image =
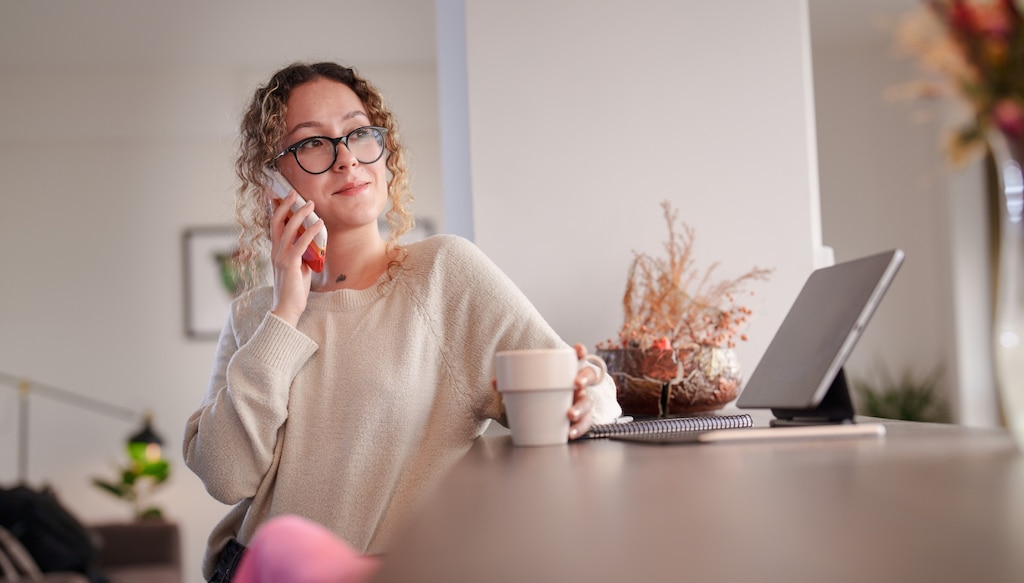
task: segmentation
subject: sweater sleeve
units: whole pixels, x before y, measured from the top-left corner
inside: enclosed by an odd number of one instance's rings
[[[290,388],[297,373],[318,348],[315,342],[282,320],[268,312],[253,333],[239,345],[238,320],[242,317],[233,309],[219,342],[209,385],[199,409],[188,418],[183,444],[185,464],[200,477],[211,496],[226,504],[235,504],[254,495],[272,463],[280,429],[287,420]]]
[[[591,396],[594,400],[593,419],[593,423],[598,424],[611,423],[622,414],[622,410],[617,400],[617,394],[615,385],[611,375],[606,374],[602,380],[588,389]]]
[[[520,289],[482,251],[469,241],[455,237],[449,237],[441,252],[446,281],[444,288],[450,292],[445,301],[448,327],[447,337],[454,340],[447,345],[446,361],[459,363],[457,369],[469,376],[465,382],[471,386],[482,386],[484,409],[483,414],[504,423],[500,399],[491,387],[494,353],[504,350],[539,348],[559,348],[569,346],[554,330]],[[607,374],[602,381],[588,390],[595,401],[594,418],[596,423],[610,422],[621,414],[613,381]]]

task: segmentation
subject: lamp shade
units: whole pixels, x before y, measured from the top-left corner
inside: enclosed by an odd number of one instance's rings
[[[135,434],[129,437],[127,446],[129,455],[133,460],[143,464],[151,464],[159,461],[162,456],[161,446],[164,440],[152,429],[152,414],[147,414],[144,419],[144,424],[141,430]]]
[[[162,445],[163,441],[161,437],[152,429],[152,414],[146,414],[144,421],[144,426],[140,431],[129,438],[129,443],[151,444]]]

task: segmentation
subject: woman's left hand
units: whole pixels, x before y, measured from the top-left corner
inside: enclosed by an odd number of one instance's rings
[[[572,405],[568,413],[570,423],[569,434],[569,439],[576,439],[586,434],[593,424],[593,417],[594,401],[586,388],[597,383],[600,379],[592,366],[582,366],[579,371],[575,380],[575,387]],[[574,346],[579,360],[583,360],[587,354],[586,348],[581,344],[575,344]]]

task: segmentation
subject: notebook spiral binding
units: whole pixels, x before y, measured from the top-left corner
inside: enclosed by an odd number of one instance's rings
[[[666,418],[635,420],[622,423],[599,424],[592,426],[586,437],[595,438],[603,438],[612,436],[669,433],[753,427],[753,420],[749,414],[738,414],[734,415],[715,415],[692,417]]]

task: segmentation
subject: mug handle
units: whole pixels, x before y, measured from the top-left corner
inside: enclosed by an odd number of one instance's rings
[[[599,369],[599,374],[594,383],[595,384],[602,382],[607,375],[607,366],[605,362],[601,357],[594,354],[587,354],[581,361],[581,368],[585,363],[589,363]]]

